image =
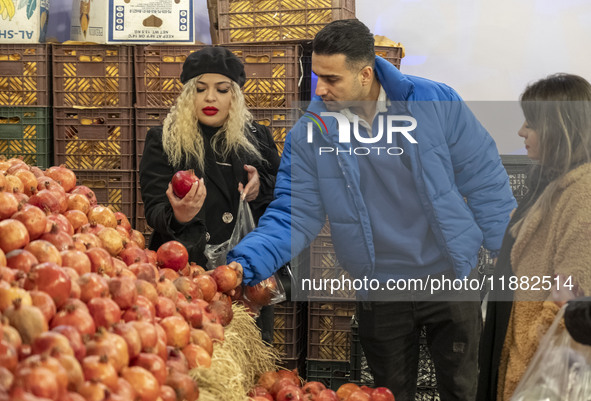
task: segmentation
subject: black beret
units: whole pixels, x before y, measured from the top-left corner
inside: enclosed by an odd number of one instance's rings
[[[246,78],[243,63],[231,51],[223,47],[207,47],[198,51],[191,53],[184,62],[180,79],[183,84],[195,77],[207,73],[216,73],[224,75],[236,82],[241,87],[245,84]]]

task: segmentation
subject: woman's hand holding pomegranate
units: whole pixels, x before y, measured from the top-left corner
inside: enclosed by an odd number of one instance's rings
[[[257,169],[250,165],[245,165],[244,168],[248,174],[248,181],[245,187],[241,182],[238,189],[242,194],[242,198],[249,202],[257,198],[259,193],[260,185],[259,175]]]
[[[177,221],[181,223],[186,223],[193,219],[201,209],[207,194],[203,178],[202,178],[192,184],[190,191],[181,199],[174,194],[172,184],[169,184],[166,194],[173,209],[174,215]]]

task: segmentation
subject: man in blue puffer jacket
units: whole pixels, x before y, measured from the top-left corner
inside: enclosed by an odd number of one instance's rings
[[[478,252],[482,244],[493,253],[499,249],[511,210],[516,207],[507,176],[494,142],[453,89],[443,84],[403,74],[386,61],[374,55],[374,39],[367,27],[356,19],[332,22],[317,34],[313,44],[312,68],[318,77],[316,96],[305,115],[296,123],[287,137],[275,189],[275,198],[259,222],[259,227],[229,253],[228,259],[235,268],[243,269],[244,283],[252,285],[266,278],[306,247],[320,231],[328,214],[334,247],[341,266],[354,277],[380,280],[423,278],[463,278],[468,276],[477,264]],[[481,322],[479,302],[460,302],[444,297],[425,299],[413,291],[404,293],[404,302],[382,302],[384,293],[362,295],[373,302],[361,302],[358,311],[360,339],[376,385],[390,387],[398,401],[415,399],[420,331],[425,326],[442,400],[474,400],[477,380],[477,351]],[[343,124],[343,117],[354,124]]]

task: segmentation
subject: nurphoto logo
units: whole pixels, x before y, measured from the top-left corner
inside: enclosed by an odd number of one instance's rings
[[[375,135],[368,137],[360,135],[359,130],[359,117],[355,114],[352,122],[343,114],[336,112],[321,112],[320,115],[307,110],[305,117],[311,120],[307,125],[307,143],[313,143],[314,126],[316,126],[321,135],[328,135],[327,125],[322,117],[331,117],[337,120],[338,126],[338,143],[345,147],[329,146],[323,146],[319,147],[319,155],[326,153],[334,153],[338,154],[342,153],[353,154],[360,156],[366,156],[373,153],[378,154],[386,154],[396,156],[403,154],[403,148],[396,146],[391,146],[394,142],[393,138],[395,134],[402,134],[407,141],[412,144],[418,143],[410,134],[417,126],[417,122],[415,118],[409,116],[399,115],[389,115],[385,116],[381,114],[377,116],[377,132]],[[372,145],[383,144],[385,139],[385,146],[365,146],[347,147],[346,144],[351,144],[351,130],[355,140],[359,143],[366,145]],[[410,123],[410,125],[401,125],[401,123]]]

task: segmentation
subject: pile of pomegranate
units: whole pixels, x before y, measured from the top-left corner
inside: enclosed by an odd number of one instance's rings
[[[249,395],[252,401],[395,401],[394,396],[390,390],[384,387],[380,387],[373,389],[366,386],[359,386],[353,383],[347,383],[340,386],[336,392],[327,388],[323,383],[316,381],[311,381],[303,384],[299,378],[296,370],[291,371],[285,370],[274,371],[266,372],[261,375],[256,386],[250,391]]]
[[[199,395],[198,385],[188,374],[193,367],[210,367],[215,342],[224,340],[224,328],[233,318],[232,301],[242,297],[241,276],[226,265],[209,272],[189,262],[186,248],[177,241],[166,242],[156,251],[146,249],[143,235],[132,228],[127,216],[98,204],[92,189],[76,184],[76,173],[62,166],[54,166],[44,171],[15,158],[0,161],[0,400],[39,400],[74,401],[130,400],[195,401]]]

